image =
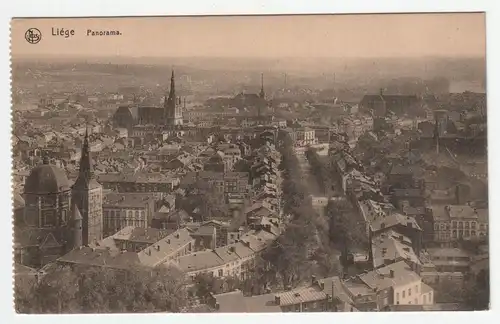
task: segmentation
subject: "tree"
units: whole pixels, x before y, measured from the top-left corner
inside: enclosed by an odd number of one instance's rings
[[[365,246],[368,239],[365,231],[364,230],[363,221],[358,216],[353,209],[353,206],[346,200],[341,200],[339,201],[330,201],[328,204],[326,209],[329,220],[329,235],[332,242],[339,245],[343,251],[347,251],[352,248],[355,247]]]
[[[21,313],[113,313],[136,312],[178,312],[186,303],[187,299],[184,276],[174,269],[166,268],[151,269],[141,267],[125,269],[117,269],[76,266],[74,267],[61,267],[46,275],[38,282],[33,283],[28,288],[16,283],[16,310]]]
[[[311,168],[311,172],[315,177],[318,184],[321,189],[325,195],[329,191],[333,184],[332,173],[330,169],[328,164],[321,160],[315,148],[309,147],[305,154]]]

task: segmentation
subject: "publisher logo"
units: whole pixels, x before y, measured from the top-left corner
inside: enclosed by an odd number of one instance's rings
[[[39,29],[35,28],[31,28],[26,31],[25,36],[26,41],[31,44],[36,44],[41,41],[42,35]]]

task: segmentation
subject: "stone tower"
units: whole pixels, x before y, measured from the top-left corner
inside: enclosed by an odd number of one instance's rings
[[[182,105],[181,98],[176,96],[174,71],[172,70],[170,90],[167,98],[166,96],[164,103],[165,119],[166,125],[170,127],[181,126],[183,123],[183,109]]]
[[[73,248],[77,248],[84,245],[83,240],[83,219],[79,210],[75,203],[74,205],[73,203],[72,212],[71,223],[71,227],[72,231],[71,232],[72,236],[71,238],[72,246]]]
[[[77,179],[72,188],[72,203],[79,211],[81,215],[82,239],[82,245],[87,245],[98,241],[102,239],[103,228],[102,193],[102,187],[97,181],[94,176],[92,169],[88,137],[88,130],[86,130],[84,141],[81,154],[79,174]]]

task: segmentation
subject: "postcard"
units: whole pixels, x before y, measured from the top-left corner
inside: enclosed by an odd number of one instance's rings
[[[104,313],[226,313],[440,311],[487,310],[489,306],[489,248],[486,77],[486,33],[484,13],[369,14],[253,16],[189,16],[80,18],[14,18],[11,23],[12,103],[14,299],[18,314]]]

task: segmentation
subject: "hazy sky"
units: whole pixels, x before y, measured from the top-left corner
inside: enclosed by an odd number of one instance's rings
[[[50,19],[17,19],[12,21],[12,57],[29,55],[90,56],[119,56],[212,57],[259,57],[266,58],[289,57],[400,57],[437,56],[459,57],[464,56],[485,56],[485,15],[478,13],[456,14],[411,14],[312,16],[182,17]],[[39,44],[29,44],[24,37],[26,30],[32,27],[38,28],[43,36]],[[87,29],[98,30],[120,30],[122,36],[87,36]],[[75,36],[68,38],[52,35],[52,28],[75,29]]]

